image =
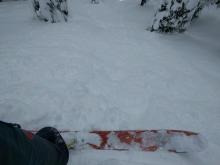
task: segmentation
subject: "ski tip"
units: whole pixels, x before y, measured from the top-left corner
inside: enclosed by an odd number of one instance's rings
[[[199,151],[201,151],[205,150],[208,146],[208,141],[206,137],[201,134],[198,134],[198,142],[201,150]]]
[[[202,135],[200,134],[196,134],[198,135],[184,136],[179,135],[170,137],[170,139],[169,143],[166,144],[164,148],[171,152],[180,153],[187,153],[200,152],[204,151],[207,147],[208,146],[208,142],[206,138]]]

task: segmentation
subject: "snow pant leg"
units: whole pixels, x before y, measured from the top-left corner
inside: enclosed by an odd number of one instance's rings
[[[0,164],[5,165],[60,165],[66,165],[67,161],[65,156],[55,145],[40,137],[36,135],[31,134],[30,132],[26,132],[17,127],[14,127],[14,125],[2,122],[0,122]]]

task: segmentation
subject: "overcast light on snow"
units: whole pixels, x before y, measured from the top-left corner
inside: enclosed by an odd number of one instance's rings
[[[150,32],[146,30],[152,23],[158,0],[148,2],[143,8],[139,6],[141,0],[100,0],[100,4],[91,4],[89,0],[69,0],[70,17],[68,22],[50,24],[33,19],[28,1],[14,1],[0,2],[0,120],[17,123],[26,129],[36,129],[46,126],[53,126],[60,129],[82,130],[103,129],[174,129],[189,130],[202,133],[208,139],[208,148],[203,152],[191,154],[176,154],[163,151],[151,153],[145,152],[91,151],[71,151],[69,165],[182,165],[219,165],[220,159],[220,42],[220,9],[215,9],[211,7],[205,9],[198,20],[192,24],[186,32],[181,34],[161,34],[154,32]]]

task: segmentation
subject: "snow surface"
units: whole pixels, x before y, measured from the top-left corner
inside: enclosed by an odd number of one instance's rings
[[[50,125],[55,127],[76,130],[107,129],[155,129],[160,128],[185,129],[200,132],[207,138],[209,143],[208,148],[204,152],[193,154],[177,154],[165,152],[148,153],[138,152],[96,151],[86,151],[72,152],[70,158],[69,165],[172,165],[218,165],[220,161],[220,47],[219,39],[220,35],[220,10],[209,8],[204,11],[199,19],[184,34],[166,35],[151,32],[144,30],[152,24],[153,16],[156,10],[156,1],[151,1],[143,7],[139,6],[140,0],[100,0],[99,4],[94,5],[90,4],[90,0],[72,0],[69,4],[71,18],[68,23],[58,23],[54,24],[41,22],[34,20],[30,11],[28,1],[0,2],[0,120],[20,123],[22,127],[28,129],[39,128]]]

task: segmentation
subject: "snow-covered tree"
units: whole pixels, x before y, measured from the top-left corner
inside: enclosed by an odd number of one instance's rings
[[[215,0],[215,4],[216,4],[219,9],[220,7],[220,0]]]
[[[141,0],[141,4],[140,5],[142,6],[149,0]]]
[[[198,18],[200,13],[201,13],[202,9],[212,1],[214,0],[200,0],[196,6],[195,8],[196,8],[193,15],[191,20],[193,21],[194,20]]]
[[[204,7],[206,0],[162,0],[160,7],[156,13],[155,16],[153,24],[151,28],[151,31],[156,31],[168,33],[169,32],[181,32],[185,31],[190,24],[193,19],[197,18],[199,14]]]
[[[94,4],[98,4],[100,2],[97,0],[91,0],[91,3]]]
[[[216,5],[218,8],[220,4],[220,0],[201,0],[199,1],[204,1],[202,2],[206,5],[204,6],[212,5]]]
[[[50,21],[51,22],[53,23],[63,21],[61,20],[67,21],[68,13],[68,11],[67,0],[31,0],[32,5],[34,14],[39,20],[43,20],[46,22]]]

